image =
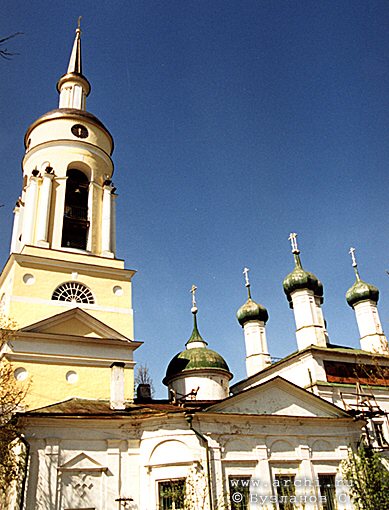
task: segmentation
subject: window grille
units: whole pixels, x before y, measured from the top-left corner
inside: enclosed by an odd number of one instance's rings
[[[71,302],[93,304],[95,303],[93,295],[89,288],[82,284],[77,282],[67,282],[62,284],[55,289],[52,295],[52,300],[68,301]]]

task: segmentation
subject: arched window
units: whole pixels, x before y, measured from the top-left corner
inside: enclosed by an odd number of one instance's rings
[[[62,247],[76,248],[85,250],[87,246],[89,224],[88,217],[88,201],[89,183],[88,179],[83,172],[75,169],[69,169],[67,172],[67,178],[65,199],[64,216],[62,238]]]
[[[52,295],[52,300],[68,301],[72,302],[81,303],[93,304],[95,303],[93,295],[89,288],[82,284],[78,282],[66,282],[57,287],[54,291]]]

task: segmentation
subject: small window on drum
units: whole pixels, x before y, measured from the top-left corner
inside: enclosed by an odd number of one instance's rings
[[[89,288],[82,284],[77,282],[69,282],[62,284],[55,289],[52,295],[52,300],[56,300],[72,302],[77,303],[94,304],[95,303],[93,295]]]

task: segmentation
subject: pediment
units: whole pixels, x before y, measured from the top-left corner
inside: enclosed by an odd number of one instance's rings
[[[232,413],[237,414],[293,416],[310,417],[348,417],[349,415],[340,408],[278,376],[252,388],[245,390],[209,407],[207,411],[211,412]]]
[[[98,471],[100,472],[107,471],[107,467],[100,464],[99,462],[83,452],[82,452],[69,460],[57,468],[61,471]]]
[[[70,335],[86,337],[101,338],[109,338],[121,340],[129,340],[129,339],[83,310],[77,307],[22,328],[21,331],[24,332],[59,335]]]

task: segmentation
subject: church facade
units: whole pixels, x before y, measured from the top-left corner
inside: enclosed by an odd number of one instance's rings
[[[17,325],[1,350],[2,362],[11,362],[17,382],[29,387],[24,407],[19,414],[26,456],[19,482],[11,491],[7,507],[31,510],[106,510],[126,508],[141,510],[215,509],[353,509],[347,484],[343,478],[341,464],[347,456],[348,446],[357,443],[369,418],[368,435],[376,446],[384,447],[388,438],[387,415],[389,408],[387,341],[382,330],[377,310],[378,290],[360,279],[355,260],[356,282],[346,298],[356,313],[361,335],[361,351],[330,345],[321,308],[323,289],[321,282],[302,267],[295,234],[291,238],[296,267],[284,282],[285,292],[295,315],[298,352],[272,364],[266,340],[267,309],[252,300],[248,272],[244,270],[249,297],[236,315],[243,329],[246,348],[247,378],[230,387],[231,374],[227,361],[209,347],[199,331],[195,286],[192,290],[193,329],[182,351],[169,362],[164,380],[169,392],[168,400],[153,400],[144,384],[134,396],[134,352],[142,344],[134,339],[131,287],[134,274],[116,256],[115,193],[112,158],[113,138],[101,121],[85,109],[90,85],[83,73],[81,58],[81,30],[78,26],[67,72],[58,80],[59,107],[41,116],[26,130],[22,193],[15,207],[11,252],[0,278],[1,314]]]

